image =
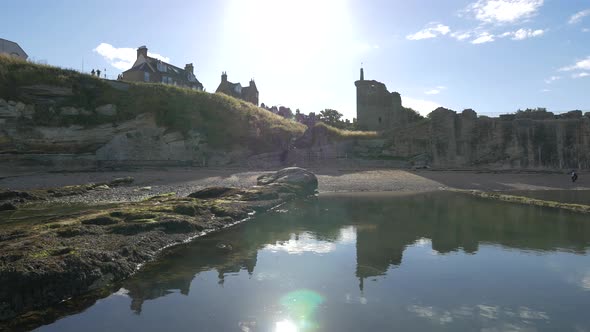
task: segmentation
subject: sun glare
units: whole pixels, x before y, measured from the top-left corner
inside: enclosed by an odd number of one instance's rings
[[[298,332],[297,326],[291,321],[286,319],[275,323],[275,332]]]
[[[248,44],[244,49],[258,49],[257,56],[266,54],[267,64],[290,62],[294,65],[307,62],[316,57],[336,42],[342,41],[344,37],[351,38],[351,22],[347,2],[331,0],[322,1],[304,0],[294,1],[264,0],[241,1],[237,0],[231,2],[228,8],[229,12],[225,24],[228,34],[239,33],[241,43]],[[255,45],[250,44],[252,40],[244,36],[240,31],[247,31],[256,37]]]

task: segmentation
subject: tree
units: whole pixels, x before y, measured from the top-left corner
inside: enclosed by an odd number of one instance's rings
[[[338,128],[342,128],[345,124],[340,120],[342,117],[344,115],[340,113],[336,110],[330,109],[326,109],[319,112],[321,113],[318,116],[319,120],[327,124]]]

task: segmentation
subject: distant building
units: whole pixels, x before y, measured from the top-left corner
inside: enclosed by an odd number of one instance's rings
[[[221,82],[216,91],[238,98],[251,103],[258,106],[259,100],[259,93],[255,83],[253,79],[251,79],[248,86],[244,87],[239,83],[233,83],[228,81],[226,72],[223,72],[221,76]]]
[[[148,56],[148,50],[146,46],[142,46],[137,49],[137,58],[131,69],[122,73],[121,79],[125,81],[129,81],[167,84],[199,90],[203,91],[203,86],[197,79],[194,74],[194,67],[192,63],[186,64],[184,69],[172,65],[160,60]]]
[[[28,59],[28,56],[24,50],[15,42],[14,42],[0,38],[0,54],[6,54],[26,60]]]
[[[398,92],[389,92],[383,83],[373,80],[365,80],[363,67],[360,70],[360,80],[355,82],[357,90],[357,120],[358,128],[362,130],[385,130],[390,128],[396,123],[400,122],[400,117],[403,111],[401,96]]]

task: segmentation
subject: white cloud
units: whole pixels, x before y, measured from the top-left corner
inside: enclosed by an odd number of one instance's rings
[[[408,97],[403,97],[402,100],[403,106],[411,108],[417,111],[424,116],[428,114],[437,108],[441,106],[441,105],[435,102],[426,100],[416,99]]]
[[[533,37],[537,37],[542,35],[547,31],[540,29],[535,30],[522,28],[518,30],[506,32],[498,36],[499,37],[506,37],[511,36],[512,41],[513,40],[522,40]]]
[[[549,92],[552,90],[548,89],[542,89],[541,92]]]
[[[568,22],[570,24],[574,24],[579,22],[585,17],[590,15],[590,9],[586,9],[586,10],[581,11],[571,16]]]
[[[460,41],[466,40],[472,36],[472,33],[468,32],[455,32],[451,34],[451,38],[452,37]]]
[[[425,94],[430,95],[434,95],[438,94],[442,92],[442,90],[444,90],[447,88],[444,86],[437,86],[437,87],[430,89],[424,92]]]
[[[330,242],[318,241],[308,234],[302,234],[297,238],[292,234],[289,241],[276,242],[275,244],[267,244],[264,248],[272,252],[287,252],[288,254],[292,254],[299,255],[304,253],[309,252],[320,254],[330,253],[335,250],[336,246],[334,243]]]
[[[590,32],[590,29],[588,28],[584,28],[583,27],[582,32]]]
[[[449,34],[451,30],[448,26],[438,23],[433,22],[429,24],[423,29],[413,34],[407,35],[405,39],[412,40],[419,40],[426,39],[435,38],[439,36]]]
[[[574,78],[581,78],[590,76],[590,73],[586,72],[579,72],[581,73],[576,73],[571,76]]]
[[[472,44],[481,44],[489,42],[493,42],[495,39],[494,35],[491,34],[487,32],[482,32],[484,33],[480,33],[477,38],[471,41]]]
[[[104,57],[107,62],[112,66],[120,70],[126,70],[131,68],[137,57],[137,53],[136,49],[132,48],[117,48],[107,43],[102,43],[92,50]],[[147,52],[149,56],[154,58],[159,59],[165,62],[170,62],[170,58],[163,56],[159,54]]]
[[[534,16],[543,4],[544,0],[479,0],[469,6],[466,11],[473,14],[475,18],[483,22],[495,24],[516,23],[527,18]]]
[[[550,78],[546,79],[545,78],[545,83],[548,84],[550,84],[555,81],[561,79],[561,77],[559,76],[551,76]]]
[[[587,58],[583,60],[577,61],[574,65],[565,67],[559,69],[560,71],[564,71],[583,70],[590,70],[590,56],[587,57]]]

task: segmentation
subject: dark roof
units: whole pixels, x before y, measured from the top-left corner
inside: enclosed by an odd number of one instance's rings
[[[240,93],[236,92],[236,88],[239,84],[240,87],[242,85],[239,83],[233,83],[229,81],[225,80],[227,81],[221,81],[221,82],[216,91],[216,92],[220,92],[236,97],[241,97],[244,88],[242,86],[242,93]]]
[[[193,84],[201,87],[202,89],[203,86],[198,80],[194,74],[192,74],[193,81],[190,80],[189,72],[185,70],[160,60],[147,56],[147,62],[141,63],[124,72],[139,71],[161,72],[162,74],[172,78],[178,82],[185,82],[189,84]]]

